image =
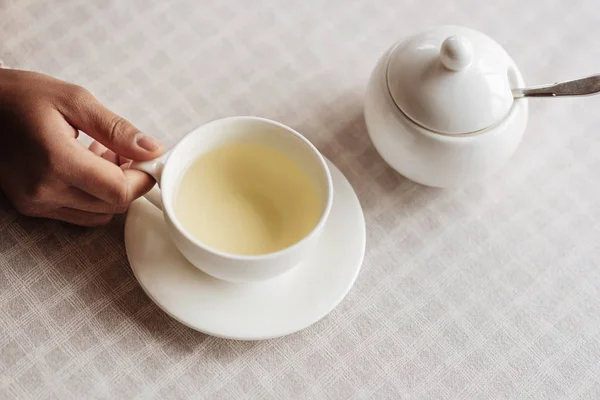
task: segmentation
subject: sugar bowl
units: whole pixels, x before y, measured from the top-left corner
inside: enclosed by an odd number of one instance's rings
[[[512,88],[524,87],[523,78],[514,61],[499,44],[481,32],[459,26],[443,26],[424,31],[397,43],[385,52],[374,69],[367,88],[364,113],[369,135],[375,147],[385,161],[402,175],[421,184],[438,187],[457,187],[480,179],[499,169],[512,155],[518,146],[527,125],[528,113],[528,102],[527,98],[513,99]]]

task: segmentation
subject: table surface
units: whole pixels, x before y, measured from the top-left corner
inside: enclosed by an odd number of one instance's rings
[[[380,0],[236,1],[232,0],[174,1],[0,0],[0,58],[13,68],[32,69],[84,85],[112,109],[171,145],[196,126],[213,119],[233,115],[257,115],[278,120],[302,132],[345,173],[357,192],[364,209],[368,233],[365,263],[354,288],[338,308],[312,327],[288,337],[260,342],[239,342],[216,339],[194,331],[169,318],[145,296],[129,269],[123,242],[123,217],[102,229],[85,229],[18,216],[4,199],[0,205],[0,398],[256,398],[260,399],[537,398],[600,398],[600,113],[600,98],[531,100],[530,122],[522,144],[509,164],[486,181],[453,191],[421,187],[399,176],[383,163],[368,139],[362,114],[362,100],[367,79],[380,54],[396,40],[429,26],[451,23],[480,29],[499,41],[515,59],[530,85],[594,74],[600,70],[600,9],[596,1],[507,1],[493,5],[473,0],[451,2]]]

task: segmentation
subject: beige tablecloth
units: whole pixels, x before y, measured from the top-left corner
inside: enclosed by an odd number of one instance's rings
[[[600,8],[597,1],[507,1],[493,5],[473,0],[447,2],[399,0],[246,1],[238,0],[172,1],[0,0],[0,58],[13,67],[37,70],[84,85],[111,108],[171,145],[194,127],[218,117],[243,114],[269,117],[299,129],[342,169],[357,191],[365,212],[368,235],[366,259],[354,289],[333,313],[305,331],[280,339],[254,343],[227,341],[205,336],[170,319],[145,296],[131,273],[123,246],[123,218],[102,229],[82,229],[18,216],[3,200],[0,215],[0,398],[244,398],[261,399],[538,398],[600,399],[600,98],[531,101],[530,124],[523,143],[509,165],[486,181],[457,190],[444,191],[419,186],[400,177],[383,163],[367,137],[362,115],[362,98],[367,78],[379,55],[394,41],[428,26],[449,22],[474,27],[497,39],[515,58],[529,83],[543,83],[600,72]]]

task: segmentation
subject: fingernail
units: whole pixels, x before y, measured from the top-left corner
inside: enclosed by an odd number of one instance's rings
[[[136,140],[137,145],[147,151],[152,152],[156,151],[157,150],[162,146],[161,142],[154,138],[143,134],[139,134]]]

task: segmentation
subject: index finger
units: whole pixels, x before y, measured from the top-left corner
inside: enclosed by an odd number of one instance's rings
[[[153,188],[156,182],[151,176],[144,172],[135,169],[131,169],[125,168],[123,172],[126,178],[128,186],[127,199],[127,204],[129,204],[138,198],[144,195]]]
[[[81,146],[73,146],[66,156],[72,162],[68,174],[68,183],[110,204],[120,207],[128,206],[132,201],[146,193],[153,186],[154,182],[152,178],[143,172],[134,170],[124,170],[109,161],[100,157]]]

